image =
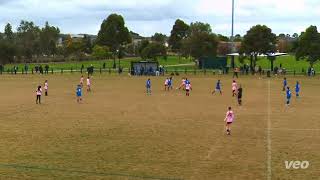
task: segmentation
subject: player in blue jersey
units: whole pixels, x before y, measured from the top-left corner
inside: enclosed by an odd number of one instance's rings
[[[185,82],[186,86],[187,84],[191,84],[191,82],[186,78]]]
[[[147,92],[146,90],[147,94],[147,95],[151,95],[151,82],[150,77],[146,82],[146,88]]]
[[[215,89],[212,93],[212,94],[216,94],[214,93],[218,91],[219,93],[220,91],[221,96],[222,95],[221,82],[219,79],[216,84],[216,88]]]
[[[291,97],[291,92],[290,87],[287,87],[286,94],[287,101],[286,105],[289,106],[290,105]]]
[[[77,101],[79,104],[82,100],[82,85],[79,84],[77,87],[76,91]]]
[[[287,86],[288,85],[287,80],[288,79],[284,78],[283,83],[283,91],[285,91]]]
[[[173,89],[173,79],[171,76],[168,81],[168,91]]]
[[[296,97],[299,98],[300,96],[301,85],[300,84],[298,80],[296,83],[295,91],[296,93]]]

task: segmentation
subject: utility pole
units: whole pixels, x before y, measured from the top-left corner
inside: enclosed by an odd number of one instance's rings
[[[232,20],[231,35],[231,53],[235,53],[234,37],[234,14],[235,16],[234,10],[235,12],[234,0],[232,0]],[[235,66],[235,56],[232,55],[231,58],[231,66],[234,70]]]
[[[232,43],[234,39],[234,9],[235,11],[234,6],[234,0],[232,0],[232,24],[231,37]]]

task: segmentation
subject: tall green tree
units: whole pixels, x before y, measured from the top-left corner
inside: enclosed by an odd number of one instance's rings
[[[17,30],[18,41],[17,43],[19,50],[19,51],[23,57],[24,56],[27,60],[32,60],[33,55],[38,55],[41,53],[40,46],[40,35],[41,31],[39,27],[37,26],[32,22],[22,20]]]
[[[223,35],[219,34],[218,33],[218,37],[219,41],[229,42],[230,39],[227,37]]]
[[[276,44],[277,38],[275,34],[274,33],[273,34],[271,29],[264,25],[256,25],[251,28],[246,34],[243,38],[242,46],[240,51],[245,54],[249,56],[250,56],[250,67],[253,69],[256,65],[256,63],[258,59],[258,55],[260,54],[264,54],[274,52],[276,49]]]
[[[84,35],[83,42],[85,44],[85,48],[84,52],[88,54],[91,54],[93,49],[93,43],[90,36],[88,35]]]
[[[238,35],[235,35],[233,41],[236,42],[242,42],[243,39],[240,34],[236,34]]]
[[[14,61],[14,57],[16,53],[16,50],[14,44],[10,43],[7,41],[5,41],[1,40],[0,43],[0,64],[5,65],[3,64],[9,63],[13,63]]]
[[[46,22],[44,27],[41,29],[40,36],[40,40],[41,50],[43,54],[50,55],[55,55],[57,51],[56,43],[58,40],[60,32],[59,28],[52,26],[50,26],[48,22]]]
[[[152,41],[162,44],[165,44],[167,37],[165,34],[159,33],[155,33],[151,38]]]
[[[182,47],[182,40],[186,38],[189,27],[185,22],[179,19],[177,19],[171,31],[171,34],[169,40],[169,44],[173,52],[180,52]]]
[[[12,26],[9,23],[5,25],[4,33],[0,39],[0,64],[3,64],[10,63],[14,62],[14,57],[16,54],[16,45],[14,39],[14,34],[12,30]]]
[[[146,39],[144,40],[142,40],[138,47],[138,52],[141,57],[142,57],[142,51],[151,43]]]
[[[159,43],[150,43],[143,49],[141,55],[144,60],[150,59],[154,59],[152,60],[156,61],[158,57],[162,56],[162,57],[166,58],[167,54],[167,52],[166,48],[163,44]]]
[[[107,46],[103,46],[95,45],[92,50],[92,55],[95,57],[100,59],[104,59],[109,58],[109,48]]]
[[[116,68],[115,60],[118,53],[119,53],[120,47],[132,41],[128,28],[125,26],[125,22],[122,16],[117,14],[110,14],[107,19],[105,19],[101,25],[101,26],[100,30],[98,34],[97,43],[98,45],[107,46],[109,47],[114,56],[114,63],[113,67]]]
[[[9,41],[13,41],[14,39],[14,34],[12,30],[12,27],[10,23],[9,23],[7,24],[6,24],[4,32],[4,38]]]
[[[202,22],[191,23],[188,33],[188,37],[187,38],[183,40],[183,51],[185,55],[189,55],[196,59],[199,59],[200,57],[207,56],[216,56],[217,52],[218,43],[218,39],[217,35],[213,33],[211,28],[209,24],[201,23]]]
[[[309,26],[311,27],[307,28],[305,32],[301,34],[300,38],[299,36],[298,47],[296,52],[296,56],[297,60],[299,60],[303,59],[307,60],[310,64],[312,67],[319,59],[320,61],[320,34],[318,31],[316,26]]]

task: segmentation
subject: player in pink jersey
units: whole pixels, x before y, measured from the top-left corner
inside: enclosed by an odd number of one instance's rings
[[[91,92],[91,80],[89,76],[88,75],[87,82],[87,91],[90,92]]]
[[[182,87],[184,91],[185,89],[185,84],[186,86],[185,81],[186,81],[185,78],[182,78],[181,85],[180,84],[179,88],[176,88],[180,90]]]
[[[45,96],[48,96],[48,80],[46,80],[44,84],[45,94]]]
[[[164,81],[165,91],[167,91],[168,90],[169,92],[169,78],[166,78],[165,83]]]
[[[38,87],[36,91],[36,104],[41,104],[41,100],[42,90],[41,86],[38,86]]]
[[[80,83],[81,87],[83,87],[84,81],[84,79],[83,74],[80,79]]]
[[[185,84],[186,96],[190,96],[190,92],[192,89],[192,87],[190,83],[186,83],[188,84]]]
[[[227,112],[226,115],[226,116],[224,120],[226,123],[226,129],[227,135],[231,135],[231,124],[233,123],[234,119],[234,112],[233,112],[231,107],[229,107]]]
[[[233,97],[237,95],[238,86],[235,80],[233,80],[232,87],[232,95]]]

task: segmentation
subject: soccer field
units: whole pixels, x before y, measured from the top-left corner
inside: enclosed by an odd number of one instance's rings
[[[320,84],[319,77],[313,78],[288,76],[288,81],[293,93],[295,81],[300,80],[302,87],[301,99],[293,98],[291,106],[285,107],[285,94],[282,90],[282,77],[267,79],[260,79],[254,76],[239,77],[238,82],[243,88],[243,106],[239,107],[235,98],[231,96],[232,77],[228,76],[190,76],[193,89],[190,97],[186,97],[183,91],[175,90],[166,93],[163,86],[165,77],[151,77],[153,91],[151,96],[145,95],[145,82],[148,77],[139,77],[96,75],[92,79],[92,93],[83,92],[84,101],[80,104],[76,103],[75,91],[80,79],[79,75],[64,74],[43,76],[34,75],[0,76],[0,125],[0,179],[73,179],[140,180],[144,179],[157,180],[229,180],[292,179],[303,180],[320,179],[320,128],[319,113],[320,101],[319,90]],[[232,136],[226,136],[224,126],[224,118],[228,106],[232,106],[235,114],[235,121],[232,126]],[[42,97],[42,105],[35,104],[35,91],[37,86],[44,83],[47,78],[49,82],[49,97]],[[284,161],[309,161],[309,166],[305,169],[287,169]],[[210,95],[218,79],[222,80],[223,95]],[[174,77],[174,86],[180,85],[181,77]]]

